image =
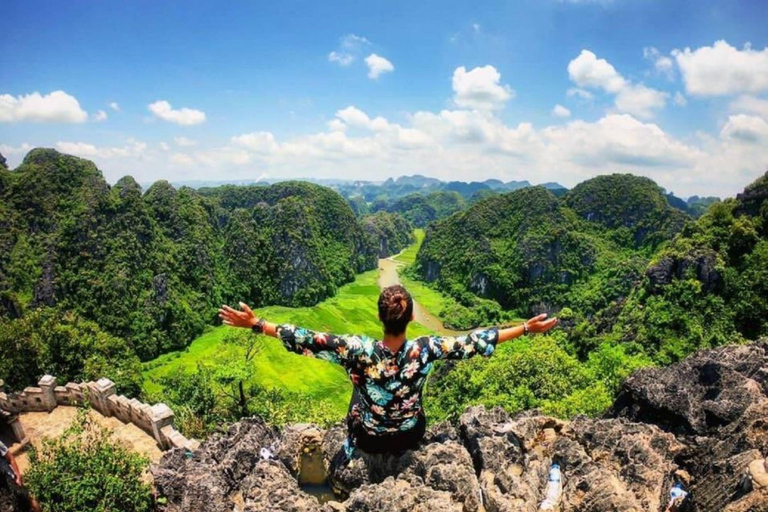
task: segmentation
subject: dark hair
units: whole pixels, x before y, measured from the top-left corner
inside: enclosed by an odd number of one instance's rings
[[[397,335],[403,333],[411,319],[413,311],[413,301],[411,296],[407,290],[401,285],[393,285],[382,290],[378,300],[379,317],[384,325],[384,331],[386,334]]]

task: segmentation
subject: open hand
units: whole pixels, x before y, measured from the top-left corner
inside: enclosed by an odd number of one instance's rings
[[[236,327],[249,328],[253,327],[257,322],[258,320],[248,305],[240,301],[239,305],[243,311],[239,311],[223,304],[220,310],[219,308],[219,316],[222,320],[224,324]]]
[[[558,318],[547,319],[548,314],[544,313],[530,319],[526,323],[529,333],[542,333],[546,332],[555,326],[558,322]]]

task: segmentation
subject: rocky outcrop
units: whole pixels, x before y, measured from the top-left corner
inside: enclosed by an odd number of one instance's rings
[[[702,283],[702,290],[707,293],[715,292],[722,281],[717,265],[717,253],[710,249],[699,249],[693,253],[677,256],[665,255],[656,263],[649,266],[646,272],[652,292],[659,292],[665,286],[670,284],[675,279],[682,279],[691,275]]]
[[[442,423],[431,425],[418,449],[399,454],[375,455],[358,452],[348,462],[340,451],[346,433],[340,425],[323,432],[309,425],[293,425],[281,430],[264,424],[260,419],[249,419],[233,425],[226,434],[211,438],[189,457],[182,450],[170,451],[153,471],[158,492],[167,498],[166,511],[339,511],[362,512],[439,511],[478,512],[535,511],[543,499],[550,464],[559,463],[564,473],[562,512],[603,511],[664,511],[670,486],[680,481],[691,490],[688,511],[768,511],[768,475],[765,458],[768,453],[768,340],[750,345],[728,347],[702,352],[675,366],[641,370],[627,380],[612,410],[599,420],[579,416],[568,423],[530,411],[513,417],[500,409],[468,408],[456,424]],[[296,480],[301,449],[308,443],[319,444],[338,500],[322,504],[301,490]],[[269,448],[275,457],[260,457],[261,448]]]
[[[686,447],[676,460],[691,476],[690,486],[695,510],[768,510],[768,491],[764,476],[764,460],[768,453],[768,338],[754,344],[724,347],[698,353],[670,368],[651,368],[638,371],[625,382],[610,414],[636,422],[653,423],[674,434]],[[759,507],[749,504],[754,500],[763,504]]]

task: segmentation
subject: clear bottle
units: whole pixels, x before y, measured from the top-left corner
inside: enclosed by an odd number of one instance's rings
[[[541,504],[539,508],[540,511],[546,511],[555,510],[559,506],[562,494],[562,476],[559,464],[552,464],[549,473],[549,477],[546,490],[546,495],[545,499]]]
[[[684,501],[688,495],[688,494],[684,489],[682,484],[677,483],[670,489],[670,500],[667,507],[667,510],[673,511],[677,510]]]

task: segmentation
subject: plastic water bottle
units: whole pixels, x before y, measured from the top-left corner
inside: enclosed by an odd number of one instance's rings
[[[560,503],[562,492],[562,476],[559,464],[552,464],[549,473],[549,477],[546,490],[546,498],[540,505],[539,510],[544,511],[555,510]]]
[[[686,498],[688,494],[684,489],[682,484],[677,483],[670,489],[670,500],[668,506],[668,508],[672,510],[676,510],[682,503]]]

